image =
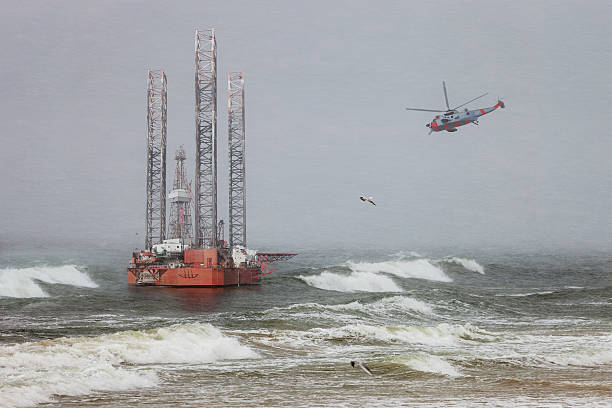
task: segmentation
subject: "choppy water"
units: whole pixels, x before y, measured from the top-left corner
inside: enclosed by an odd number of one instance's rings
[[[282,265],[259,286],[218,289],[128,288],[125,267],[129,255],[126,251],[92,250],[88,253],[27,252],[0,255],[0,406],[14,407],[58,405],[71,407],[196,406],[371,406],[375,407],[504,406],[610,406],[612,395],[612,257],[601,254],[419,254],[408,251],[309,251]],[[368,363],[375,376],[349,366],[354,358]]]

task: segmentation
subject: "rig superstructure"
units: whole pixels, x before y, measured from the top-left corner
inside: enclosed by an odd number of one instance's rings
[[[291,258],[297,254],[289,253],[262,253],[246,248],[246,192],[244,74],[240,72],[228,72],[228,136],[229,158],[229,244],[224,238],[224,221],[217,219],[217,46],[214,29],[195,31],[195,143],[195,174],[193,194],[184,172],[185,152],[181,145],[175,155],[176,165],[175,178],[168,196],[170,203],[170,216],[166,240],[166,156],[167,80],[164,70],[149,70],[148,79],[146,214],[145,250],[134,252],[128,269],[128,283],[134,285],[175,286],[225,286],[260,283],[261,276],[273,272],[268,263]],[[191,204],[194,208],[192,225]]]

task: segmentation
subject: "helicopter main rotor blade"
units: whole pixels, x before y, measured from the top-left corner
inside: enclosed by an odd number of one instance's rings
[[[444,93],[447,109],[448,110],[450,111],[449,103],[447,95],[447,89],[446,91],[445,81],[443,81],[443,87]]]
[[[404,108],[407,110],[416,111],[433,112],[447,112],[444,110],[434,110],[428,109],[410,108]]]
[[[454,110],[464,106],[474,101],[487,95],[489,93],[487,92],[465,103],[454,108],[452,109]]]

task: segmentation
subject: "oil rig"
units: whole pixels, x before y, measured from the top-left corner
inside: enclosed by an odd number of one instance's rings
[[[148,70],[147,109],[146,199],[145,250],[133,252],[131,261],[127,268],[129,285],[217,287],[259,283],[262,276],[275,271],[268,265],[273,262],[288,259],[296,255],[292,253],[265,253],[247,249],[246,228],[245,110],[244,97],[244,74],[240,72],[228,72],[229,215],[228,242],[224,238],[224,221],[217,218],[217,47],[214,29],[195,31],[195,174],[193,191],[185,176],[184,165],[187,156],[181,145],[176,152],[175,177],[170,191],[166,192],[167,80],[164,70]],[[170,203],[170,217],[166,226],[166,197]]]

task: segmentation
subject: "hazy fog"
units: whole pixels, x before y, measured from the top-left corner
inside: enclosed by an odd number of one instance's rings
[[[246,100],[248,239],[251,246],[390,246],[410,249],[431,245],[612,249],[612,136],[609,123],[612,100],[612,4],[605,1],[432,2],[238,1],[156,2],[13,1],[4,3],[0,17],[0,140],[0,247],[14,240],[69,238],[76,241],[143,245],[145,199],[146,80],[147,68],[165,68],[168,78],[168,185],[172,179],[176,145],[185,144],[192,175],[194,142],[194,29],[215,27],[218,41],[219,171],[219,214],[227,218],[227,71],[245,71]],[[432,114],[404,111],[405,107],[443,108],[442,79],[447,82],[451,106],[460,104],[488,90],[489,94],[469,107],[492,106],[500,96],[507,106],[454,133],[427,134]],[[375,196],[376,208],[358,200],[361,193]]]

